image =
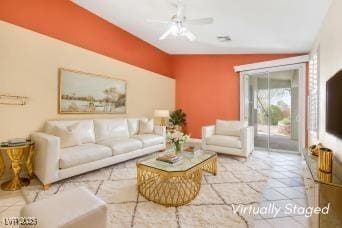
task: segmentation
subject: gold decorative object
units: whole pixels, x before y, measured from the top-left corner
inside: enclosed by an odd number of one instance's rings
[[[324,172],[331,173],[332,171],[332,159],[333,153],[332,155],[332,150],[323,147],[319,149],[318,164],[319,171],[320,170]]]
[[[160,126],[166,126],[166,118],[169,118],[170,112],[169,114],[169,110],[155,110],[154,115],[155,117],[159,117],[160,119]]]
[[[26,105],[28,98],[29,97],[22,96],[18,96],[4,95],[0,95],[0,104],[5,105]]]
[[[317,174],[320,181],[328,183],[331,183],[332,181],[332,175],[331,173],[323,172],[319,170],[318,170]]]
[[[11,167],[14,175],[11,180],[1,184],[1,189],[7,191],[12,191],[19,190],[23,186],[29,185],[31,179],[25,178],[21,178],[20,173],[23,167],[23,162],[28,170],[29,177],[33,177],[33,167],[32,160],[34,148],[34,143],[30,141],[24,145],[18,146],[0,146],[0,178],[3,173],[5,168],[5,167],[1,153],[2,151],[6,152],[11,161]],[[24,159],[26,154],[28,154],[27,159],[25,164]]]
[[[188,169],[183,171],[169,171],[142,164],[138,162],[137,165],[137,186],[139,193],[143,195],[147,199],[154,202],[168,207],[173,206],[179,206],[187,204],[195,198],[199,192],[201,187],[202,171],[205,171],[216,175],[217,171],[217,155],[212,153],[208,158]]]
[[[317,156],[318,156],[319,149],[324,146],[320,143],[316,144],[318,145],[312,145],[309,147],[309,151],[310,151],[312,155]]]
[[[26,166],[28,174],[31,180],[33,177],[33,158],[34,148],[34,144],[32,144],[32,145],[28,147],[28,154],[26,162]]]
[[[0,178],[2,176],[5,170],[5,164],[1,154],[1,150],[0,153]]]

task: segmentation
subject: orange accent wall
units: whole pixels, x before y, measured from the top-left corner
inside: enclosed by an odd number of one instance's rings
[[[171,61],[171,56],[142,40],[101,18],[68,0],[0,0],[0,19],[7,22],[38,32],[75,45],[98,53],[163,75],[171,77],[172,68]]]
[[[262,55],[177,55],[173,56],[173,74],[176,81],[176,108],[182,108],[187,115],[187,125],[186,130],[193,138],[201,138],[201,126],[214,124],[216,119],[236,120],[240,118],[240,94],[239,74],[234,72],[234,66],[257,62],[290,57],[295,55],[279,54],[266,54]]]

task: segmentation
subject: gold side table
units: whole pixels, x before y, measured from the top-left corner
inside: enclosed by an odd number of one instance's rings
[[[3,161],[2,152],[5,152],[11,161],[11,168],[13,172],[13,176],[11,180],[1,184],[1,189],[5,191],[13,191],[21,189],[21,187],[29,185],[30,180],[33,176],[33,164],[34,142],[32,141],[27,141],[25,144],[18,146],[0,145],[0,178],[3,174],[5,169],[4,159]],[[19,177],[24,164],[28,172],[29,178],[25,178]]]

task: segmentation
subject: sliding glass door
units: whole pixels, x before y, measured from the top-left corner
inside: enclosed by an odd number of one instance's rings
[[[255,139],[255,147],[263,148],[268,150],[287,151],[298,151],[298,134],[299,130],[298,125],[299,95],[298,90],[299,86],[299,71],[296,69],[289,69],[291,70],[271,71],[271,70],[258,73],[244,74],[244,95],[245,93],[244,116],[250,126],[254,126]]]

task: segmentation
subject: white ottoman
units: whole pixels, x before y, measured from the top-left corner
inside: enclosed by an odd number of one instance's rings
[[[105,203],[84,187],[80,187],[66,192],[63,192],[54,196],[25,206],[21,209],[20,214],[21,217],[33,217],[37,218],[37,226],[28,225],[23,227],[57,228],[95,228],[93,227],[99,228],[106,227],[107,212],[107,208]]]

